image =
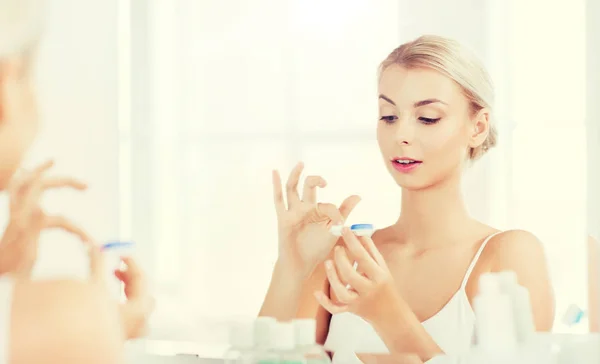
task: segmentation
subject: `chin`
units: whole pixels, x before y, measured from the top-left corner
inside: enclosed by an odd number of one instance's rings
[[[422,181],[417,181],[416,179],[412,180],[410,180],[406,178],[396,178],[396,183],[404,190],[413,192],[415,191],[419,191],[424,190],[432,186],[432,184],[430,183],[426,183]]]
[[[418,191],[426,190],[438,186],[448,179],[441,176],[435,176],[427,175],[421,172],[425,171],[414,171],[417,173],[403,174],[393,169],[389,169],[391,174],[398,186],[399,186],[404,190],[413,192]]]
[[[389,171],[396,184],[404,190],[411,191],[416,191],[425,189],[432,185],[432,181],[427,181],[422,175],[414,174],[403,174],[391,168],[390,167]]]

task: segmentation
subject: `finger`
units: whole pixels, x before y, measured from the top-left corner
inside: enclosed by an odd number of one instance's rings
[[[40,179],[48,170],[54,166],[54,161],[50,160],[42,164],[34,169],[33,171],[29,172],[24,171],[24,177],[20,186],[20,190],[27,188],[32,182]]]
[[[127,281],[128,277],[126,273],[124,271],[120,270],[115,270],[114,273],[115,277],[119,279],[122,282],[126,284],[128,283]]]
[[[277,215],[279,215],[285,211],[286,211],[286,208],[284,200],[283,193],[281,178],[279,173],[276,169],[272,173],[273,194],[275,207]]]
[[[79,190],[83,190],[87,188],[87,184],[83,182],[73,178],[67,177],[54,177],[40,181],[42,191],[43,190],[58,188],[73,188]]]
[[[343,224],[344,219],[337,207],[335,205],[326,203],[317,203],[317,211],[319,215],[323,215],[328,217],[331,221],[332,225],[336,225]]]
[[[28,187],[22,190],[21,193],[25,195],[22,202],[23,206],[30,206],[37,205],[38,202],[42,193],[49,189],[62,188],[73,188],[77,190],[83,190],[87,188],[86,184],[75,179],[66,177],[44,179],[40,177],[39,179],[33,180],[29,183]]]
[[[317,187],[324,188],[326,185],[326,181],[322,177],[318,176],[310,176],[305,179],[302,199],[303,201],[311,204],[316,203],[317,195]]]
[[[18,170],[17,170],[11,179],[7,187],[7,191],[11,196],[17,193],[24,181],[27,180],[31,173],[31,172],[22,168]]]
[[[361,198],[360,197],[356,195],[352,195],[344,200],[340,206],[339,210],[341,214],[344,218],[345,221],[356,206],[361,200]]]
[[[38,176],[44,173],[52,167],[54,166],[54,161],[52,160],[48,160],[37,167],[31,172],[32,176]]]
[[[25,184],[20,188],[19,193],[22,197],[18,207],[14,206],[16,210],[13,215],[17,218],[22,218],[27,216],[32,208],[37,208],[41,195],[45,190],[53,188],[73,188],[80,190],[87,188],[86,184],[75,179],[66,177],[58,178],[42,179],[40,175],[38,178]]]
[[[142,297],[145,289],[144,275],[142,270],[135,260],[130,257],[124,257],[120,259],[126,265],[126,269],[121,271],[123,279],[122,281],[126,284],[125,288],[127,295],[129,299]]]
[[[365,273],[369,278],[373,278],[379,271],[379,265],[350,229],[347,227],[342,228],[342,235],[345,245],[348,249],[352,257],[356,260],[358,264]]]
[[[356,271],[353,266],[344,248],[337,246],[335,250],[334,256],[336,269],[341,281],[349,285],[360,294],[367,291],[370,286],[370,280]]]
[[[92,241],[91,237],[83,230],[73,223],[64,217],[60,216],[46,216],[45,219],[44,229],[61,229],[72,234],[77,236],[81,241],[88,243]]]
[[[13,177],[8,187],[8,192],[10,196],[14,197],[21,194],[25,190],[28,188],[31,182],[40,176],[46,171],[53,166],[53,161],[49,161],[37,167],[37,168],[32,171],[22,168],[17,171]]]
[[[286,193],[287,197],[288,209],[291,209],[295,205],[296,205],[300,202],[300,198],[297,189],[301,173],[304,167],[303,163],[301,162],[294,167],[289,176],[286,185]]]
[[[337,314],[349,311],[348,310],[348,305],[337,305],[332,302],[330,298],[325,295],[322,291],[315,291],[314,295],[320,305],[326,310],[333,315],[333,314]]]
[[[360,236],[362,237],[357,237],[357,238],[370,255],[380,267],[384,267],[386,264],[385,260],[371,238],[367,236]]]
[[[141,268],[137,262],[131,257],[125,257],[121,258],[122,262],[125,263],[126,267],[125,273],[129,279],[138,281],[142,279],[143,277],[143,272]]]
[[[331,260],[327,260],[325,263],[327,277],[329,281],[331,289],[339,301],[344,304],[350,304],[359,296],[356,292],[348,288],[340,279],[337,273],[336,268]]]

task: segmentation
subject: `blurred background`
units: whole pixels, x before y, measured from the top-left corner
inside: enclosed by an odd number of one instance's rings
[[[226,338],[222,323],[232,317],[256,315],[266,291],[277,252],[275,216],[271,196],[271,169],[279,168],[285,176],[299,159],[306,163],[308,174],[322,174],[330,184],[319,197],[338,204],[349,194],[360,194],[364,199],[351,217],[352,222],[369,222],[381,227],[396,221],[401,193],[382,164],[375,137],[377,115],[376,74],[378,64],[397,46],[427,32],[453,37],[475,49],[488,67],[496,84],[499,145],[468,171],[464,188],[468,206],[475,217],[500,229],[528,229],[545,243],[556,294],[556,332],[586,332],[587,322],[570,328],[561,323],[561,316],[570,305],[588,308],[588,235],[598,234],[600,197],[600,106],[593,101],[600,94],[598,70],[600,63],[600,26],[588,20],[600,17],[600,5],[593,0],[419,0],[103,0],[49,0],[45,34],[39,56],[37,75],[44,128],[30,162],[52,157],[57,160],[57,171],[80,177],[92,184],[85,196],[58,193],[48,197],[47,206],[74,218],[100,240],[123,239],[136,241],[138,256],[149,274],[158,305],[148,346],[157,351],[176,351],[187,342],[205,343],[212,348]],[[55,232],[44,235],[41,258],[35,272],[38,277],[85,275],[87,267],[78,243]]]

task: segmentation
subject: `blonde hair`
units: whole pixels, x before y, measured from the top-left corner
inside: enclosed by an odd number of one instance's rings
[[[0,0],[0,60],[9,57],[27,54],[34,48],[37,40],[41,32],[42,25],[43,5],[43,0]]]
[[[478,159],[497,143],[497,130],[491,116],[494,100],[494,88],[490,77],[480,61],[472,51],[453,39],[432,35],[424,35],[414,40],[403,44],[394,50],[380,65],[379,74],[391,65],[398,65],[408,68],[427,68],[437,71],[456,82],[461,88],[470,102],[473,115],[485,108],[490,109],[490,119],[489,132],[485,141],[478,147],[469,149],[469,159],[474,160]]]

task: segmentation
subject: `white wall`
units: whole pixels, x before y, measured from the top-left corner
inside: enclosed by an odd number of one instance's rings
[[[118,151],[117,114],[118,107],[117,46],[117,0],[90,1],[70,0],[48,0],[46,15],[47,22],[38,60],[37,85],[42,118],[42,128],[29,161],[36,164],[50,157],[57,161],[54,173],[75,176],[89,183],[90,188],[84,195],[66,191],[49,194],[45,204],[48,210],[63,214],[77,222],[99,240],[118,238]],[[47,233],[42,239],[40,260],[35,275],[83,275],[87,266],[81,255],[80,245],[77,241],[62,233]]]
[[[600,15],[600,3],[595,0],[587,0],[587,81],[587,121],[588,143],[587,147],[588,153],[588,184],[587,188],[588,192],[588,231],[598,239],[600,239],[600,105],[597,100],[600,96],[600,61],[600,23],[596,22]]]

